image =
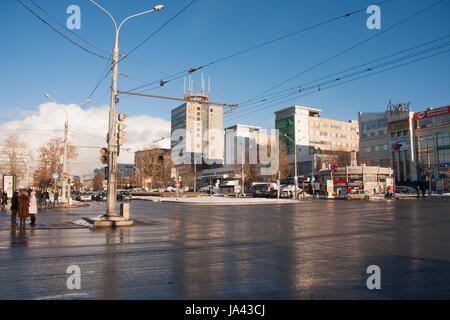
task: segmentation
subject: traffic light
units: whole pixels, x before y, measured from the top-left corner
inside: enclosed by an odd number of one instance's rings
[[[100,162],[103,164],[107,164],[108,162],[108,152],[107,148],[101,148],[100,151]]]
[[[124,130],[127,126],[125,124],[121,123],[119,123],[118,126],[117,138],[117,142],[118,146],[119,146],[123,145],[126,141],[124,138],[125,134],[126,134]],[[123,121],[126,117],[127,119],[127,115],[119,112],[118,117],[119,122]]]

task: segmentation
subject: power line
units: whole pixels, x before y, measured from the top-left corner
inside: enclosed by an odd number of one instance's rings
[[[91,54],[106,60],[108,60],[109,59],[99,54],[84,47],[78,43],[76,42],[66,35],[59,31],[49,23],[27,6],[20,0],[17,0],[20,4],[32,14],[61,36],[65,39],[78,47],[84,51]]]
[[[105,50],[98,47],[86,40],[79,36],[78,34],[67,28],[66,27],[65,25],[55,18],[53,16],[40,6],[33,0],[28,0],[32,3],[48,16],[54,21],[61,27],[64,29],[67,29],[71,34],[90,46],[108,55],[110,54]]]
[[[130,55],[130,54],[136,50],[161,30],[177,17],[183,12],[197,1],[198,0],[194,0],[192,1],[182,9],[166,22],[156,30],[152,33],[145,39],[141,42],[134,48],[130,51],[123,57],[119,60],[119,62]]]
[[[289,78],[270,88],[250,99],[240,103],[240,105],[253,100],[268,92],[272,91],[273,89],[277,88],[290,81],[297,78],[302,75],[340,56],[365,43],[386,32],[405,22],[406,22],[415,17],[448,0],[440,0],[429,6],[404,19],[373,35],[363,40],[358,42],[355,44],[320,62]]]
[[[366,8],[360,8],[358,10],[341,15],[315,24],[278,37],[261,43],[251,47],[241,50],[229,55],[212,61],[208,63],[195,68],[186,69],[182,71],[162,79],[165,83],[173,81],[184,77],[186,73],[192,73],[199,70],[212,65],[232,58],[237,56],[259,48],[270,44],[293,36],[300,33],[311,30],[318,27],[338,20],[343,19],[356,14],[360,12]],[[148,83],[125,91],[135,91],[154,84],[155,84],[161,81],[159,80]],[[378,3],[380,5],[389,2],[394,0],[386,0]],[[178,75],[183,74],[180,76]]]
[[[324,90],[328,89],[358,80],[378,74],[384,72],[388,71],[407,65],[427,59],[432,57],[450,52],[450,49],[443,51],[439,52],[420,58],[398,65],[393,66],[373,73],[368,74],[342,82],[336,84],[331,86],[325,87],[320,87],[320,90],[316,90],[312,92],[306,93],[297,97],[288,99],[274,105],[265,105],[260,108],[251,111],[243,114],[239,114],[240,119],[241,118],[254,113],[255,112],[272,107],[284,104],[293,100],[299,98],[320,92]],[[225,122],[233,121],[235,119],[227,119]],[[446,45],[447,47],[450,43]],[[316,88],[316,86],[313,87]]]
[[[290,94],[284,93],[290,91],[295,90],[294,94],[305,90],[307,85],[344,73],[366,65],[376,62],[416,49],[442,40],[450,37],[450,34],[412,47],[407,49],[401,50],[383,57],[346,69],[342,71],[336,72],[318,79],[310,81],[306,83],[301,84],[298,86],[287,89],[271,94],[262,97],[260,97],[264,99],[253,102],[247,103],[247,106],[270,101],[275,100],[281,97],[282,98]],[[441,44],[436,47],[427,48],[422,52],[418,52],[411,54],[414,55],[420,54],[426,52],[431,49],[439,48],[443,44]],[[399,58],[400,60],[405,59],[409,57],[409,55]]]

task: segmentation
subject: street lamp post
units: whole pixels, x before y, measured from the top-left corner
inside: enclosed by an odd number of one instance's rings
[[[116,202],[116,195],[117,155],[116,119],[117,87],[118,61],[119,53],[119,45],[118,41],[120,28],[121,28],[125,21],[131,18],[155,11],[160,11],[164,9],[164,5],[156,5],[153,9],[129,16],[122,21],[118,27],[115,20],[109,12],[94,1],[90,0],[91,2],[107,14],[113,22],[115,27],[115,42],[113,50],[113,56],[111,78],[111,94],[109,120],[109,128],[107,137],[108,149],[108,172],[107,195],[107,208],[106,217],[111,217],[116,216],[115,212]]]
[[[297,149],[295,141],[285,133],[283,135],[287,138],[292,142],[294,143],[294,164],[295,168],[294,169],[296,177],[295,186],[295,197],[293,198],[297,199],[297,194],[298,176],[297,159]]]
[[[63,165],[61,178],[62,182],[61,202],[65,203],[66,201],[70,196],[70,194],[65,194],[69,192],[67,192],[67,178],[66,174],[67,164],[67,157],[68,135],[68,114],[66,110],[66,119],[64,127],[64,133],[65,131],[64,139],[63,160]],[[55,103],[57,103],[47,92],[43,95],[45,96],[50,100]],[[80,106],[87,103],[91,102],[91,99],[86,99],[85,101],[79,104]]]
[[[248,148],[242,149],[241,150],[242,154],[241,158],[242,162],[241,169],[241,178],[242,182],[241,193],[242,196],[245,196],[245,175],[244,171],[245,155],[245,151],[246,151],[252,148],[254,146],[249,146]]]

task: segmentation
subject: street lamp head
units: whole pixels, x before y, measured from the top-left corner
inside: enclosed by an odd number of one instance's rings
[[[87,99],[86,98],[85,103],[89,103],[93,100],[90,99]]]
[[[44,96],[48,98],[49,99],[51,99],[51,97],[48,93],[44,93]]]
[[[152,9],[155,11],[161,11],[166,7],[163,5],[157,5]]]

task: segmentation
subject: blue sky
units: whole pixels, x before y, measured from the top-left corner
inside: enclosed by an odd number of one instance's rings
[[[316,23],[376,3],[364,0],[297,0],[272,1],[264,0],[198,0],[130,56],[169,75],[213,60]],[[78,103],[89,96],[105,67],[105,61],[81,50],[61,37],[28,12],[16,0],[7,0],[0,3],[0,36],[2,40],[0,88],[0,123],[23,118],[47,100],[42,93],[48,92],[60,103]],[[205,77],[211,76],[212,101],[232,103],[242,102],[346,48],[378,32],[366,28],[366,20],[369,15],[364,11],[353,16],[277,42],[203,69]],[[296,104],[324,109],[323,116],[342,120],[357,119],[357,112],[383,111],[391,98],[395,102],[410,102],[416,112],[431,106],[450,105],[449,75],[450,67],[450,52],[423,61],[307,96],[295,99],[282,105],[275,104],[259,112],[250,113],[242,105],[242,116],[225,116],[226,126],[236,123],[242,123],[267,127],[274,117],[273,111]],[[321,77],[445,35],[450,34],[450,0],[436,7],[288,83],[278,89],[289,88]],[[128,52],[190,2],[178,0],[133,0],[127,1],[97,0],[119,20],[162,3],[166,10],[141,16],[127,22],[121,30],[120,47],[122,54]],[[81,30],[72,30],[81,37],[110,53],[113,45],[113,25],[107,16],[87,0],[33,0],[64,25],[68,15],[66,9],[71,3],[81,7]],[[131,116],[146,115],[170,120],[170,110],[181,104],[173,101],[139,97],[126,97],[118,104],[118,110]],[[394,0],[381,6],[381,30],[437,1],[411,0]],[[147,82],[159,80],[165,75],[124,59],[119,65],[120,72]],[[183,95],[183,78],[148,93],[177,97]],[[111,80],[108,76],[93,96],[91,106],[109,105],[108,88]],[[119,77],[119,89],[129,89],[142,85],[137,79]],[[55,26],[65,31],[28,0],[21,0]],[[193,74],[195,92],[199,90],[200,71]],[[66,32],[71,38],[85,45],[71,34]]]

